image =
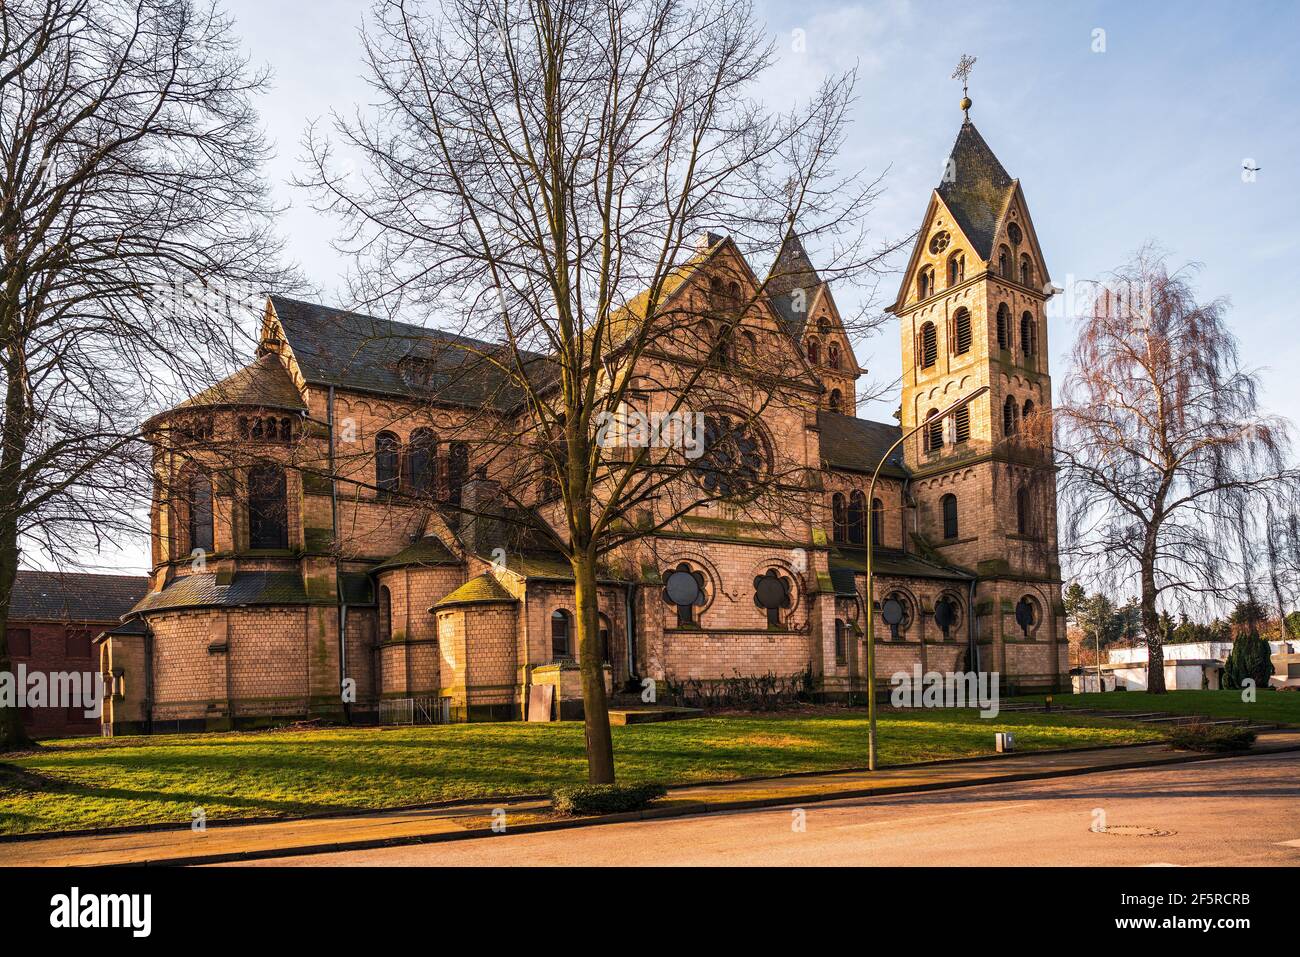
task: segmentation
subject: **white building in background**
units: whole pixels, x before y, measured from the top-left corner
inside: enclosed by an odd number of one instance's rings
[[[1223,669],[1232,648],[1232,643],[1207,641],[1164,645],[1165,686],[1170,690],[1216,690],[1220,688]],[[1108,675],[1114,676],[1115,687],[1138,691],[1147,689],[1148,653],[1146,646],[1109,649],[1109,661],[1101,666],[1103,682]],[[1275,674],[1269,683],[1275,687],[1300,686],[1300,643],[1287,641],[1269,642]]]

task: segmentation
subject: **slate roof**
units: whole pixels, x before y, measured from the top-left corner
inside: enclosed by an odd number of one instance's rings
[[[900,437],[902,431],[898,425],[870,421],[826,411],[818,411],[821,457],[829,467],[868,473],[872,473],[890,445]],[[893,454],[880,474],[899,478],[907,476],[901,446]]]
[[[946,169],[952,171],[952,180],[940,182],[937,191],[982,259],[987,260],[991,257],[994,236],[999,216],[1014,188],[1014,182],[973,124],[967,119],[962,125],[952,149]]]
[[[808,308],[811,304],[817,291],[823,283],[798,235],[792,225],[786,235],[770,270],[765,289],[771,304],[791,335],[798,339],[801,335],[808,316]],[[805,294],[804,309],[799,311],[794,310],[791,292],[796,289],[803,289]]]
[[[491,406],[508,410],[523,397],[491,357],[500,354],[504,346],[450,332],[386,319],[272,295],[271,303],[305,380],[311,385],[336,387],[389,395],[420,398],[476,407]],[[529,375],[537,374],[539,383],[554,373],[551,364],[541,355],[525,352]]]
[[[489,573],[485,572],[471,579],[432,605],[430,611],[451,606],[471,604],[493,604],[518,602],[517,598],[512,595]]]
[[[225,379],[181,403],[176,409],[187,409],[231,405],[252,405],[303,412],[307,408],[291,378],[277,356],[267,353]]]
[[[930,561],[914,554],[908,554],[896,549],[875,548],[873,559],[873,574],[886,576],[946,580],[966,582],[973,580],[974,576],[960,569]],[[829,560],[829,572],[837,594],[849,596],[856,594],[855,575],[865,574],[865,547],[837,545]]]
[[[36,571],[18,571],[13,588],[9,616],[9,620],[28,621],[115,621],[128,612],[148,591],[149,581],[148,577]]]
[[[216,573],[196,573],[177,578],[161,591],[149,594],[131,609],[132,614],[147,613],[167,609],[205,607],[235,607],[245,605],[298,605],[330,603],[309,599],[301,577],[297,572],[255,571],[237,573],[229,584],[218,584]]]

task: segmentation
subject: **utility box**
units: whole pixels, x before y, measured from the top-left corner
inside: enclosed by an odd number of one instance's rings
[[[1015,750],[1013,733],[1007,732],[999,732],[995,734],[995,744],[997,753],[1008,753]]]

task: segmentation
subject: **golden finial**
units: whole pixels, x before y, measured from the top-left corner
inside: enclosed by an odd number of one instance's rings
[[[968,95],[968,78],[977,58],[963,53],[952,76],[953,79],[961,79],[963,87],[963,97],[959,104],[966,116],[969,121],[969,112],[972,102]]]

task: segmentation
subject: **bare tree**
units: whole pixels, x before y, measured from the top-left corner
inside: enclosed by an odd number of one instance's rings
[[[0,669],[11,668],[4,627],[22,546],[36,547],[63,564],[122,534],[140,532],[138,503],[150,486],[149,451],[138,439],[140,420],[232,360],[244,285],[281,281],[260,165],[268,150],[249,102],[267,78],[248,69],[228,18],[212,6],[177,0],[10,0],[0,5],[0,338],[4,399],[0,461]],[[0,706],[0,750],[26,743],[17,711]]]
[[[365,38],[367,65],[379,101],[375,114],[335,118],[336,143],[309,133],[310,185],[349,225],[344,245],[357,255],[354,298],[379,312],[429,314],[444,329],[473,333],[500,347],[459,346],[496,371],[519,411],[496,419],[479,443],[499,459],[505,495],[542,518],[537,528],[568,559],[574,575],[590,780],[612,782],[614,766],[599,654],[596,588],[598,562],[710,501],[745,502],[745,508],[779,510],[765,493],[807,487],[805,474],[758,447],[749,426],[772,402],[807,389],[806,367],[790,339],[774,337],[765,282],[748,273],[730,240],[697,240],[720,225],[747,247],[775,250],[794,220],[829,249],[822,277],[868,275],[885,248],[864,257],[861,218],[878,184],[833,167],[852,93],[853,75],[832,77],[802,111],[773,117],[749,96],[774,57],[747,3],[670,0],[446,0],[439,17],[406,0],[380,0]],[[693,413],[724,406],[732,412],[705,417],[709,450],[697,459],[669,443],[604,442],[634,410]],[[781,294],[812,294],[811,277],[791,268]],[[364,177],[341,173],[336,150],[364,161]]]
[[[1162,258],[1147,248],[1100,287],[1090,314],[1082,320],[1055,423],[1064,523],[1064,550],[1095,582],[1111,586],[1138,578],[1143,632],[1148,649],[1148,691],[1165,692],[1159,604],[1182,596],[1212,601],[1240,594],[1249,585],[1251,536],[1241,522],[1248,502],[1262,516],[1271,504],[1291,509],[1299,476],[1289,461],[1289,426],[1285,420],[1262,413],[1257,402],[1257,376],[1239,364],[1236,341],[1227,327],[1225,302],[1198,303],[1185,270],[1170,274]]]

